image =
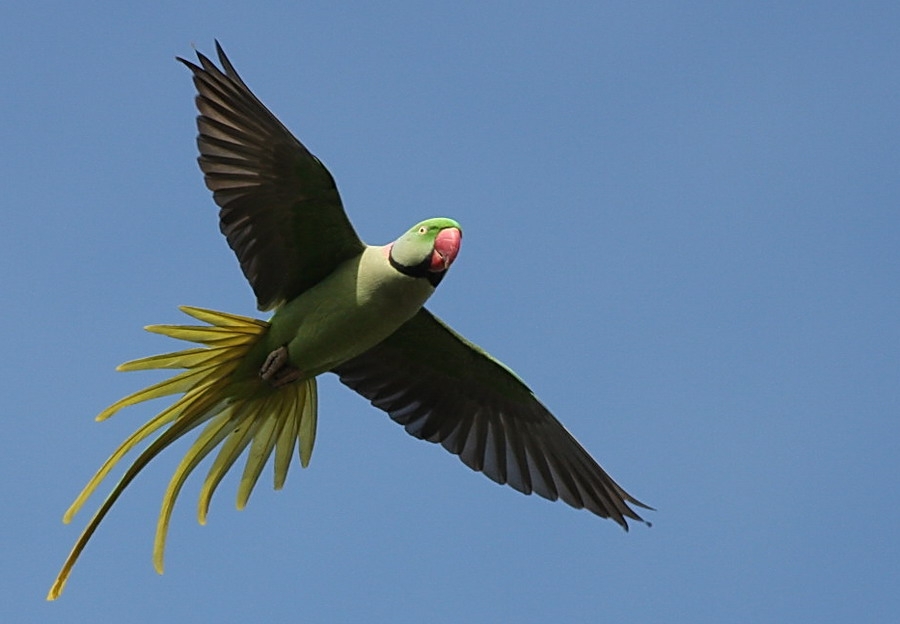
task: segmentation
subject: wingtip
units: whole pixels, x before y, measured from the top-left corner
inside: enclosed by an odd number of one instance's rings
[[[647,520],[630,508],[628,508],[629,514],[627,514],[627,518],[637,523],[639,523],[649,527],[653,526],[651,521]],[[634,505],[650,511],[656,511],[654,508],[644,504],[630,497],[626,500]],[[623,516],[620,523],[627,533],[629,531],[630,527],[627,522],[626,517]]]
[[[227,75],[239,82],[242,82],[239,77],[233,65],[232,65],[219,41],[215,39],[215,47],[218,59],[223,70]]]
[[[643,518],[637,514],[630,518],[636,522],[644,525],[649,528],[653,526],[652,522]],[[625,531],[628,532],[630,527],[624,519],[623,520],[622,525]],[[654,509],[649,507],[641,505],[647,509],[652,510]]]
[[[199,69],[195,63],[181,56],[176,56],[175,59],[176,61],[180,62],[192,70]],[[191,42],[190,45],[194,53],[198,55],[198,57],[202,57],[202,54],[198,50],[195,42]]]

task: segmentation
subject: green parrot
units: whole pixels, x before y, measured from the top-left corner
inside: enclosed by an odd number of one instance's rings
[[[269,322],[185,305],[179,309],[204,325],[153,325],[146,330],[201,346],[122,363],[117,370],[185,369],[179,374],[123,398],[99,414],[96,420],[104,420],[125,407],[163,396],[182,395],[123,442],[94,475],[64,515],[67,524],[117,463],[143,441],[157,434],[124,473],[81,534],[48,593],[49,600],[59,597],[78,557],[119,496],[144,467],[165,448],[189,432],[203,426],[177,468],[164,495],[153,550],[154,567],[162,574],[166,535],[173,505],[189,473],[218,448],[200,492],[197,519],[204,525],[210,500],[222,478],[246,449],[247,455],[237,493],[237,508],[243,509],[269,457],[274,454],[274,488],[282,488],[296,447],[302,467],[309,464],[317,431],[317,376],[330,371],[416,437],[442,446],[472,469],[521,492],[567,503],[628,527],[626,519],[645,522],[628,504],[651,510],[615,482],[509,368],[455,332],[423,307],[458,255],[462,234],[458,222],[444,217],[421,221],[388,246],[369,246],[362,242],[351,226],[330,173],[251,92],[216,42],[221,69],[199,52],[198,64],[178,58],[192,73],[197,92],[199,165],[219,210],[220,226],[256,296],[259,311],[275,310]]]

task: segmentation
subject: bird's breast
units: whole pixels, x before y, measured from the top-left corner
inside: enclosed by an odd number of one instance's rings
[[[419,311],[434,290],[427,280],[408,277],[391,268],[382,247],[368,247],[360,256],[345,262],[323,281],[280,308],[272,320],[270,347],[274,349],[287,344],[291,364],[309,376],[318,375],[366,351],[386,338]]]

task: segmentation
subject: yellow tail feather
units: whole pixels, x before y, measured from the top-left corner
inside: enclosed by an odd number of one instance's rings
[[[269,323],[255,319],[200,308],[181,306],[183,312],[209,326],[154,325],[146,327],[148,331],[206,346],[138,359],[119,366],[117,370],[182,369],[186,371],[121,399],[99,414],[96,420],[104,420],[125,407],[155,398],[182,393],[181,397],[137,430],[118,447],[94,475],[63,516],[67,524],[120,460],[139,444],[158,431],[164,429],[135,460],[109,494],[77,540],[48,594],[48,601],[59,597],[77,559],[98,526],[126,487],[157,454],[184,435],[201,425],[205,426],[176,469],[165,493],[158,521],[153,553],[154,566],[161,574],[168,525],[176,499],[187,477],[214,448],[220,447],[202,487],[198,507],[198,521],[205,523],[211,497],[224,475],[249,445],[247,460],[238,489],[237,505],[240,510],[245,506],[268,458],[274,452],[274,487],[281,489],[296,445],[302,467],[308,465],[314,444],[317,418],[317,391],[314,377],[275,390],[259,381],[255,392],[236,392],[232,376],[249,351],[267,331]]]

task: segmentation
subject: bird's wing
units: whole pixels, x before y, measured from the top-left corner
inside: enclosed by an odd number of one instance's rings
[[[575,508],[585,508],[602,517],[610,517],[627,529],[626,519],[643,520],[627,503],[650,509],[631,496],[613,480],[513,372],[476,345],[468,341],[423,308],[417,315],[379,345],[334,369],[342,382],[371,401],[374,406],[384,410],[413,436],[440,444],[474,470],[482,472],[497,483],[508,484],[526,495],[534,492],[550,500],[561,499]]]
[[[207,185],[220,209],[220,228],[238,258],[242,270],[254,290],[259,310],[269,310],[297,296],[326,277],[341,262],[360,253],[364,247],[345,214],[334,180],[323,164],[300,143],[254,95],[241,79],[217,42],[216,46],[222,70],[203,54],[198,53],[199,65],[179,58],[193,73],[193,80],[197,90],[199,163]]]

